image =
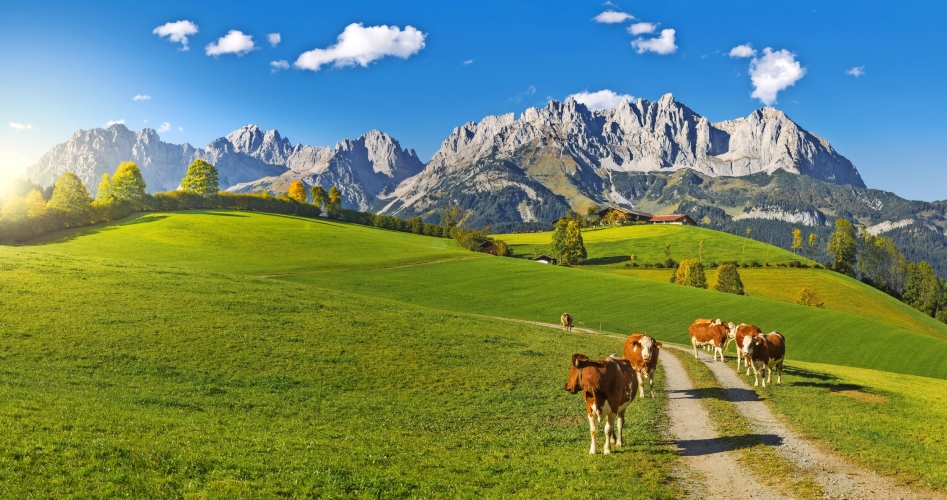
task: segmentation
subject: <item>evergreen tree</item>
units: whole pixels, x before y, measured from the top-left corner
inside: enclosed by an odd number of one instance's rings
[[[813,289],[809,287],[802,288],[797,296],[796,303],[802,305],[820,308],[824,308],[824,302],[818,297]]]
[[[327,215],[331,218],[337,219],[342,215],[342,195],[340,190],[336,187],[332,186],[329,191],[328,203],[326,209]]]
[[[214,196],[219,192],[219,179],[217,169],[211,164],[202,159],[196,159],[189,167],[185,177],[181,183],[181,189],[185,191],[199,194],[206,198]]]
[[[328,193],[322,186],[318,184],[310,188],[310,191],[314,205],[320,208],[324,214],[328,200]]]
[[[680,262],[674,275],[674,282],[681,285],[706,289],[708,287],[705,274],[704,269],[701,263],[694,259],[685,259]]]
[[[840,273],[855,277],[855,269],[857,254],[856,255],[857,247],[855,232],[851,223],[847,220],[839,218],[835,222],[835,232],[832,234],[828,243],[828,251],[832,254],[834,262],[833,269]]]
[[[744,287],[736,265],[730,263],[720,265],[717,270],[716,280],[713,286],[713,290],[740,295],[745,295]]]
[[[918,310],[932,317],[936,317],[938,312],[947,304],[943,304],[944,296],[944,288],[943,281],[937,278],[929,264],[925,260],[916,265],[912,263],[907,266],[907,277],[902,300]]]
[[[66,172],[58,178],[52,196],[46,206],[51,209],[57,209],[66,212],[76,214],[84,214],[90,205],[91,198],[87,189],[83,182],[73,172]]]
[[[111,180],[109,194],[117,200],[124,201],[139,202],[145,197],[146,185],[140,170],[134,162],[121,162]]]
[[[288,193],[289,198],[301,203],[307,202],[307,197],[306,190],[304,185],[301,180],[297,180],[292,182],[289,188]]]
[[[98,186],[96,198],[96,201],[104,202],[105,203],[109,203],[113,201],[114,197],[111,192],[111,182],[109,174],[105,173],[103,177]]]

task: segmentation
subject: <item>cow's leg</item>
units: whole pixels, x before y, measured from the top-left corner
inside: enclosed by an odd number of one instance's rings
[[[781,385],[781,373],[783,365],[783,361],[780,361],[777,365],[778,372],[777,373],[777,385]]]
[[[739,374],[741,363],[741,359],[742,357],[741,352],[739,347],[737,347],[736,358],[736,362],[737,366],[736,369]]]
[[[622,447],[622,437],[624,417],[624,410],[618,414],[617,419],[616,440],[616,447]]]
[[[699,358],[698,353],[698,345],[697,341],[695,337],[691,337],[694,351],[694,354],[695,358]]]
[[[713,360],[717,362],[717,355],[719,352],[720,356],[722,362],[723,360],[723,353],[721,348],[715,343],[714,345],[713,343]]]
[[[589,454],[596,454],[596,439],[598,430],[595,416],[589,413],[588,417],[590,426],[591,444]]]
[[[748,356],[744,358],[744,364],[746,368],[746,375],[748,376],[750,373],[750,368],[751,360]]]
[[[752,365],[753,370],[754,374],[754,387],[758,387],[759,385],[759,371],[758,371],[756,362],[754,361]],[[765,386],[765,377],[764,379],[764,388]]]
[[[649,375],[648,376],[650,388],[650,393],[652,398],[655,398],[655,395],[653,387],[654,385],[654,381],[655,369],[654,371],[653,369],[649,371]]]
[[[614,421],[614,414],[609,412],[606,416],[605,433],[605,443],[604,447],[603,454],[610,454],[611,450],[611,443],[615,440],[614,435],[614,431],[613,427]]]
[[[643,381],[643,372],[641,371],[636,370],[636,373],[639,384],[639,397],[643,398],[644,396]]]

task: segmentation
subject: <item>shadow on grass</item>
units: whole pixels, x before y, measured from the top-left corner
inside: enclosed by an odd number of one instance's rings
[[[710,438],[712,439],[704,439],[682,440],[675,443],[680,449],[680,456],[700,456],[723,453],[731,451],[753,447],[760,444],[767,446],[780,446],[783,442],[783,438],[777,435],[771,434],[746,434],[741,436]]]
[[[121,219],[87,226],[64,229],[45,234],[19,244],[16,246],[37,246],[62,243],[70,241],[82,236],[93,235],[101,232],[113,230],[123,226],[154,222],[169,217],[166,215],[159,215],[152,213],[144,213],[138,212]]]
[[[602,265],[615,264],[628,261],[631,259],[627,256],[609,256],[605,257],[599,257],[585,260],[582,265]]]
[[[237,213],[215,212],[206,212],[202,214],[205,215],[215,216],[238,217],[248,217],[248,215],[244,214]]]

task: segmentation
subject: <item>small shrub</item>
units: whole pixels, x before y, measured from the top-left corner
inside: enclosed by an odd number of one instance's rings
[[[758,268],[762,267],[761,263],[758,263],[760,262],[754,260],[750,263],[751,267]]]
[[[796,304],[820,308],[824,308],[824,302],[818,297],[813,289],[809,287],[803,287],[799,293],[796,300]]]
[[[717,271],[716,282],[714,283],[713,290],[728,293],[740,295],[744,295],[744,286],[736,266],[732,264],[723,264],[718,267]]]
[[[718,265],[716,261],[712,261],[709,263],[709,267],[714,268],[718,267]]]
[[[689,286],[706,289],[708,287],[703,266],[695,259],[686,259],[681,261],[675,274],[675,282],[680,285]]]
[[[654,267],[660,269],[664,269],[666,266],[662,263],[659,262],[654,264]]]
[[[676,269],[678,265],[678,263],[669,257],[664,263],[665,267],[672,269]]]

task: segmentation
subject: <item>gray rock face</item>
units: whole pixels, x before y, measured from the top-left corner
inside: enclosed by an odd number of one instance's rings
[[[162,142],[155,131],[147,128],[136,133],[118,123],[106,129],[79,130],[67,142],[54,147],[26,172],[28,178],[42,185],[51,185],[63,173],[70,171],[79,176],[94,195],[103,173],[113,174],[118,164],[130,160],[138,164],[150,193],[177,189],[191,162],[200,157],[217,166],[221,188],[237,192],[251,192],[269,189],[275,193],[286,192],[292,180],[303,180],[307,185],[339,186],[343,192],[345,205],[366,210],[372,206],[379,194],[420,171],[424,167],[413,150],[403,150],[394,139],[378,131],[372,131],[357,139],[342,141],[334,148],[293,145],[276,130],[264,131],[254,125],[247,125],[224,137],[213,140],[204,149]]]
[[[420,175],[404,182],[389,199],[388,209],[400,211],[419,202],[435,189],[443,190],[451,178],[470,179],[468,170],[486,158],[507,159],[524,156],[522,151],[554,151],[563,164],[574,190],[591,200],[613,202],[609,172],[665,172],[688,168],[713,176],[743,176],[761,172],[771,173],[779,169],[834,183],[865,187],[855,165],[833,150],[829,143],[802,129],[780,111],[772,108],[759,109],[746,118],[712,124],[667,94],[654,103],[640,98],[633,102],[624,101],[612,110],[592,111],[571,99],[563,103],[551,101],[545,108],[528,108],[517,120],[513,114],[489,116],[477,123],[471,122],[455,129]]]
[[[298,146],[279,161],[290,169],[278,176],[268,177],[232,186],[228,191],[242,193],[261,192],[264,188],[274,192],[285,192],[293,181],[300,180],[309,187],[319,184],[327,189],[335,185],[343,193],[343,206],[372,211],[378,203],[378,197],[404,180],[420,172],[424,166],[413,150],[402,149],[397,141],[376,129],[354,140],[348,139],[339,142],[334,148],[306,146]],[[270,144],[277,144],[278,133]],[[230,138],[247,127],[227,137]],[[249,137],[250,133],[239,135]],[[266,151],[263,147],[256,151]]]
[[[197,149],[188,144],[176,145],[163,142],[154,130],[146,128],[134,133],[122,124],[115,124],[106,129],[79,130],[65,143],[57,145],[26,171],[27,178],[41,185],[52,185],[60,175],[68,171],[75,173],[86,185],[94,196],[103,173],[113,174],[119,163],[126,161],[135,162],[141,170],[147,185],[147,190],[151,193],[176,189],[191,163],[200,157],[217,166],[221,188],[271,175],[279,175],[287,168],[278,164],[272,164],[237,150],[227,138],[214,139],[205,149]]]

